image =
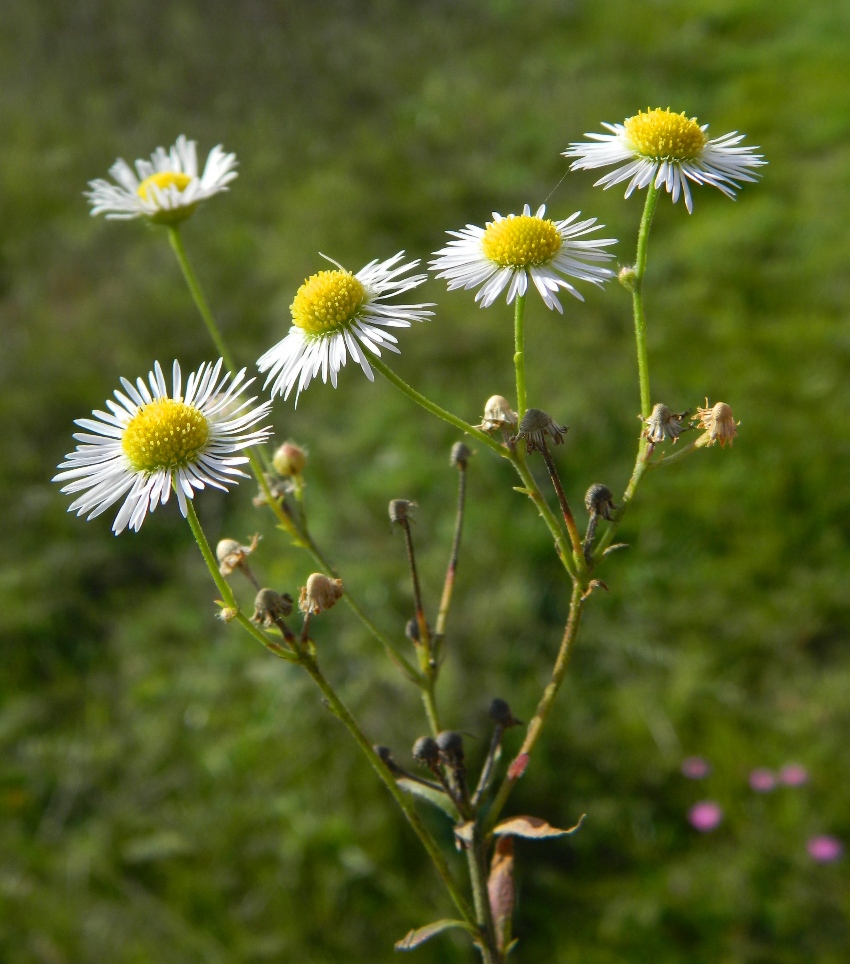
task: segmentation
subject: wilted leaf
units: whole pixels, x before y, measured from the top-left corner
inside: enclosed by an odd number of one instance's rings
[[[522,816],[511,818],[497,825],[493,831],[494,836],[504,836],[508,835],[534,839],[542,839],[559,837],[573,833],[580,827],[586,814],[583,814],[576,825],[566,830],[553,827],[539,817]]]
[[[473,844],[474,821],[467,821],[454,827],[454,834],[456,838],[466,844]]]
[[[447,795],[413,780],[402,777],[396,780],[398,786],[417,797],[426,801],[442,810],[445,814],[455,821],[459,819],[458,811]]]
[[[395,949],[399,951],[412,950],[420,946],[435,936],[449,929],[456,928],[463,929],[476,937],[475,929],[463,921],[448,919],[444,919],[411,931],[401,940],[395,943]]]
[[[510,941],[512,920],[515,901],[513,842],[512,836],[504,836],[497,841],[492,861],[488,882],[488,896],[496,931],[499,950],[503,950]]]

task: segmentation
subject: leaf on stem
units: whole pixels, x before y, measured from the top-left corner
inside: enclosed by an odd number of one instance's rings
[[[487,887],[489,901],[496,930],[498,949],[503,952],[510,941],[512,920],[515,903],[513,836],[504,836],[497,841],[491,864]]]
[[[398,786],[415,796],[437,807],[454,821],[459,820],[459,814],[455,806],[446,794],[430,787],[404,777],[398,777],[396,781]]]
[[[493,829],[493,835],[498,837],[510,835],[531,839],[542,839],[559,837],[570,834],[578,830],[587,815],[583,814],[576,825],[566,830],[553,827],[541,818],[526,816],[522,816],[511,818],[500,823]]]
[[[395,943],[395,949],[399,951],[412,950],[420,946],[435,936],[449,929],[462,929],[477,937],[475,929],[464,921],[448,919],[443,919],[411,931],[401,940]]]

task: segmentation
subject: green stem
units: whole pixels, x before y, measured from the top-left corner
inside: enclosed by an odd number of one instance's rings
[[[447,567],[434,636],[435,655],[438,656],[444,638],[447,620],[451,604],[459,554],[464,519],[467,472],[465,464],[458,464],[458,494],[454,533],[451,551]]]
[[[463,919],[468,923],[475,925],[475,916],[452,874],[437,844],[423,823],[410,796],[398,786],[391,772],[377,754],[352,715],[322,674],[314,658],[304,653],[299,662],[312,678],[326,699],[330,708],[346,727],[366,756],[370,764],[402,810],[432,861]]]
[[[499,952],[494,921],[487,886],[486,854],[484,841],[479,827],[475,824],[472,831],[473,838],[467,851],[467,858],[477,923],[482,933],[482,942],[479,946],[485,964],[501,964],[503,958]]]
[[[461,431],[471,436],[504,457],[509,457],[505,446],[495,441],[482,431],[474,427],[441,407],[411,387],[376,356],[370,353],[368,357],[369,364],[416,403],[432,414],[445,421]]]
[[[237,369],[227,347],[215,322],[214,318],[195,274],[188,259],[178,226],[167,226],[169,241],[177,259],[193,299],[219,354],[230,372],[236,373]]]
[[[521,418],[527,409],[527,400],[525,370],[524,331],[524,321],[526,294],[516,296],[515,301],[514,333],[515,347],[514,361],[516,376],[516,386],[518,411]]]
[[[675,463],[685,458],[701,447],[700,443],[703,436],[701,436],[684,446],[679,446],[678,449],[671,454],[648,464],[648,468],[653,469]]]
[[[648,358],[646,339],[646,323],[643,305],[643,281],[646,268],[649,234],[659,194],[659,190],[652,181],[649,186],[639,230],[633,284],[633,308],[640,388],[641,410],[643,418],[649,417],[651,410],[651,400]]]
[[[586,597],[577,583],[573,588],[568,620],[551,677],[539,702],[534,716],[527,726],[525,737],[517,757],[502,782],[487,817],[486,829],[488,833],[495,825],[511,791],[522,774],[552,709],[558,692],[565,677],[574,644],[579,628]]]

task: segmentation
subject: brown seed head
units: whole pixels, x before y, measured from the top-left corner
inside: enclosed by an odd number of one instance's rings
[[[472,453],[470,449],[462,442],[456,442],[452,447],[450,459],[450,465],[462,468],[466,468]]]
[[[694,420],[708,433],[708,445],[713,445],[718,440],[723,448],[727,443],[731,445],[737,436],[736,422],[731,408],[727,403],[719,402],[712,407],[708,407],[708,399],[706,399],[706,408],[697,408],[697,414]]]
[[[642,434],[646,439],[654,444],[658,444],[669,438],[675,443],[683,430],[682,421],[689,413],[687,412],[675,413],[661,403],[657,403],[654,407],[649,417],[643,420],[646,426]]]
[[[231,539],[220,540],[216,548],[216,554],[219,564],[219,570],[224,577],[228,576],[245,563],[247,556],[255,550],[261,537],[256,533],[252,538],[250,545],[244,546]]]
[[[407,520],[412,509],[416,508],[416,503],[408,500],[400,499],[396,499],[389,502],[388,510],[390,521],[395,524],[401,524]]]
[[[290,615],[293,609],[293,600],[289,594],[279,594],[269,588],[262,588],[255,597],[255,610],[251,618],[256,624],[269,628],[275,624],[276,619],[284,618]]]
[[[306,585],[301,589],[299,599],[299,608],[301,612],[317,615],[326,610],[332,608],[343,594],[343,585],[341,580],[331,578],[321,573],[313,573],[308,579]]]
[[[613,495],[609,489],[603,484],[596,483],[588,489],[585,498],[585,505],[588,512],[591,516],[595,515],[609,521],[612,519],[611,511],[617,508],[613,503]]]
[[[563,435],[568,431],[568,427],[558,425],[549,414],[539,409],[531,408],[526,411],[519,423],[518,434],[511,440],[525,439],[527,451],[543,450],[547,434],[556,444],[561,444],[563,440]]]
[[[518,414],[512,410],[507,399],[497,394],[488,399],[485,405],[483,420],[481,424],[476,427],[483,431],[489,432],[499,428],[513,429],[518,424]]]
[[[416,740],[412,749],[412,756],[416,761],[430,766],[436,764],[439,758],[439,748],[435,740],[428,736],[423,736]]]

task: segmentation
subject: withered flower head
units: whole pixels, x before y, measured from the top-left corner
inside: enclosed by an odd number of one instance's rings
[[[681,433],[685,430],[681,423],[689,412],[675,413],[661,403],[657,403],[653,408],[649,418],[643,420],[646,425],[642,435],[653,444],[658,444],[669,438],[675,443]]]
[[[326,610],[332,608],[343,594],[343,585],[341,580],[328,577],[321,573],[314,573],[308,578],[306,586],[301,588],[299,600],[299,608],[301,612],[317,615]]]
[[[461,441],[455,443],[452,447],[450,459],[450,465],[462,468],[466,468],[468,461],[472,454],[471,450]]]
[[[261,537],[258,533],[252,537],[250,545],[245,546],[232,539],[223,539],[217,544],[216,551],[220,571],[223,576],[229,576],[236,569],[241,567],[245,563],[247,556],[255,550]]]
[[[401,524],[407,520],[412,509],[416,508],[417,504],[411,501],[402,499],[396,499],[389,502],[388,510],[390,521],[395,524]]]
[[[708,401],[706,397],[706,408],[698,407],[694,422],[699,424],[706,432],[708,436],[707,445],[713,445],[718,440],[723,448],[728,441],[731,447],[733,441],[737,436],[736,424],[731,407],[722,401],[708,408]]]
[[[436,743],[442,757],[448,765],[455,766],[462,764],[464,759],[464,750],[463,739],[460,733],[453,731],[443,731],[436,736]]]
[[[275,451],[272,461],[275,469],[278,474],[285,477],[299,475],[306,465],[307,455],[306,451],[291,441],[286,441]]]
[[[515,442],[520,438],[524,440],[528,451],[543,450],[545,445],[545,436],[549,435],[555,444],[561,444],[563,440],[563,435],[568,431],[568,427],[559,425],[544,411],[534,408],[529,408],[525,413],[519,423],[518,434],[511,440]]]
[[[439,755],[439,748],[435,740],[428,736],[424,736],[417,739],[413,746],[412,751],[413,758],[418,762],[428,765],[434,765],[438,761]]]
[[[510,403],[503,396],[495,395],[488,399],[485,405],[483,420],[477,428],[482,431],[489,432],[499,428],[511,429],[518,424],[518,414],[511,410]]]
[[[613,502],[613,495],[609,489],[603,484],[596,483],[588,489],[585,498],[585,505],[588,512],[591,516],[598,516],[610,522],[612,518],[611,511],[617,509]]]
[[[255,599],[255,610],[251,618],[254,623],[269,628],[275,624],[276,619],[284,618],[290,615],[293,609],[293,600],[289,594],[280,594],[269,588],[263,588],[258,593]]]

